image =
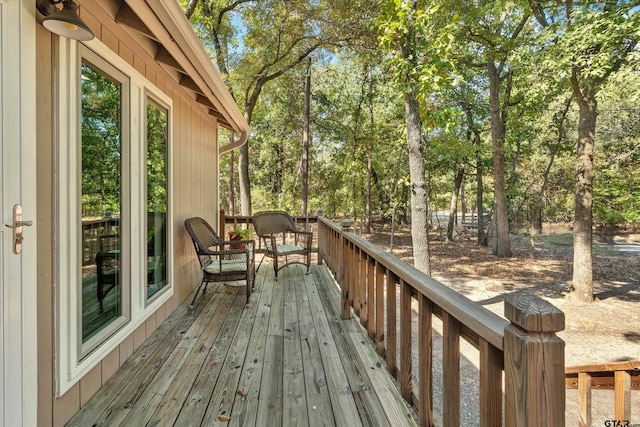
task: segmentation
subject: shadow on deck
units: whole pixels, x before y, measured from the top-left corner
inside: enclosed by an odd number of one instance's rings
[[[344,321],[340,317],[340,292],[325,266],[312,266],[311,274],[305,274],[305,267],[295,265],[285,268],[276,283],[272,269],[263,267],[256,278],[256,290],[245,308],[244,281],[240,287],[215,285],[199,298],[194,309],[188,309],[189,299],[172,314],[68,424],[74,426],[106,425],[141,426],[234,425],[287,426],[389,426],[416,425],[413,416],[356,318]]]

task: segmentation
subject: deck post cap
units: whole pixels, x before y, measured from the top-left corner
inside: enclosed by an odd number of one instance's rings
[[[505,317],[514,324],[527,331],[534,332],[555,332],[564,330],[565,326],[565,317],[563,312],[548,302],[534,295],[524,295],[520,294],[506,298],[504,308]]]

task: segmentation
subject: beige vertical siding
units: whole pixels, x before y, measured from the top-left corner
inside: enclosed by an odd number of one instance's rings
[[[53,138],[55,127],[52,119],[51,96],[55,91],[52,85],[55,60],[52,50],[52,35],[39,24],[37,46],[39,103],[37,112],[38,136],[38,243],[38,360],[39,364],[38,383],[38,426],[61,426],[72,417],[146,339],[192,292],[200,277],[191,242],[183,227],[184,219],[200,215],[215,225],[217,217],[216,205],[218,180],[217,157],[217,124],[204,107],[196,103],[192,95],[177,84],[175,76],[161,67],[138,45],[139,39],[112,21],[117,11],[110,2],[80,2],[82,17],[99,39],[173,99],[172,121],[173,153],[172,173],[174,256],[174,296],[138,328],[63,396],[54,398],[54,292],[54,267],[52,263],[54,228],[52,213],[55,209],[53,185],[54,179],[54,161]]]

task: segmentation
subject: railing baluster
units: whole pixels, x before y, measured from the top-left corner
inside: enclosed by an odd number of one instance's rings
[[[400,378],[399,378],[401,393],[405,400],[411,402],[412,382],[412,348],[411,331],[412,327],[411,322],[411,287],[404,280],[400,280]]]
[[[418,335],[419,369],[419,404],[418,413],[420,425],[428,427],[433,426],[433,389],[432,354],[433,349],[432,344],[432,314],[433,316],[432,304],[425,295],[421,295],[419,306]]]
[[[387,350],[386,348],[387,364],[388,368],[391,375],[397,378],[397,331],[396,286],[399,279],[393,272],[387,270]]]
[[[385,345],[384,341],[385,337],[385,333],[384,329],[385,323],[384,294],[385,278],[384,274],[385,272],[384,268],[380,263],[376,261],[375,266],[376,284],[375,282],[376,290],[376,350],[381,357],[385,357]]]
[[[614,394],[615,404],[615,410],[614,412],[616,420],[630,420],[631,410],[631,374],[627,371],[616,371],[614,376],[615,380],[615,390]]]
[[[479,394],[480,426],[485,427],[502,426],[502,383],[503,353],[487,341],[481,338],[479,347],[480,357],[480,381]]]
[[[339,271],[340,283],[342,294],[342,319],[349,319],[351,316],[351,310],[349,300],[350,296],[349,287],[349,275],[348,262],[350,254],[349,247],[349,242],[345,239],[343,234],[341,232],[340,239],[340,256]]]
[[[578,374],[578,388],[579,410],[579,427],[591,427],[592,423],[592,417],[591,404],[592,400],[591,396],[592,384],[592,378],[590,373],[582,372]]]
[[[368,313],[366,309],[367,271],[367,261],[366,263],[367,254],[363,250],[359,250],[359,258],[358,262],[359,268],[358,293],[358,305],[360,316],[360,322],[362,326],[366,328],[368,318],[367,315]]]
[[[374,284],[375,262],[373,258],[367,255],[367,289],[366,293],[367,297],[365,301],[366,310],[367,314],[367,329],[368,335],[371,340],[375,339],[375,289]]]
[[[360,252],[360,263],[359,300],[359,304],[361,316],[361,324],[366,330],[368,327],[368,308],[367,304],[368,276],[368,255],[362,249]]]
[[[348,299],[350,307],[355,308],[354,304],[355,292],[355,285],[358,267],[357,262],[357,257],[356,246],[350,242],[348,242],[349,256],[349,261],[347,265],[348,277],[348,281],[349,297]]]
[[[460,322],[446,311],[443,316],[443,393],[445,397],[443,403],[443,425],[451,427],[455,427],[460,425],[460,329]]]
[[[362,252],[359,248],[354,245],[353,260],[353,270],[354,274],[353,289],[353,308],[357,316],[361,317],[359,318],[362,323],[362,316],[360,316],[360,310],[362,307]]]

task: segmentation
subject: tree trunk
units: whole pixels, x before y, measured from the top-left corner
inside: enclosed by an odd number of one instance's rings
[[[416,90],[416,83],[408,70],[405,73],[405,86],[408,90],[405,96],[405,105],[407,144],[408,148],[411,191],[411,229],[414,263],[414,267],[430,276],[430,269],[428,239],[428,210],[424,160],[421,139],[421,122],[419,114],[419,105]],[[410,1],[413,12],[409,18],[408,30],[403,41],[402,54],[404,60],[409,62],[412,69],[417,69],[417,56],[415,50],[415,17],[417,5],[417,0]]]
[[[509,237],[508,210],[505,183],[505,170],[504,151],[505,127],[502,118],[500,102],[500,90],[501,80],[499,72],[493,60],[488,60],[488,66],[489,88],[491,120],[492,151],[494,163],[494,212],[495,224],[494,225],[496,233],[492,248],[492,252],[499,257],[510,257],[511,253]]]
[[[462,223],[466,222],[466,217],[467,207],[465,189],[465,183],[464,178],[461,183],[460,192],[460,202],[461,210],[460,208],[461,216],[461,221]]]
[[[575,172],[576,187],[575,192],[575,217],[573,229],[574,256],[572,285],[575,295],[582,301],[589,302],[593,301],[592,247],[592,216],[594,165],[593,158],[597,113],[597,102],[594,91],[588,88],[583,90],[580,89],[574,72],[572,83],[579,107],[579,116],[577,154],[577,162]]]
[[[483,246],[487,246],[487,241],[484,228],[485,227],[484,220],[483,197],[483,178],[482,174],[483,172],[481,155],[479,145],[481,140],[478,138],[478,143],[476,169],[477,196],[476,201],[478,219],[477,217],[478,228],[477,237],[478,241],[478,245]]]
[[[465,162],[460,164],[460,165],[454,180],[454,190],[451,196],[449,211],[449,220],[447,230],[447,238],[449,241],[453,241],[453,232],[455,224],[458,198],[459,193],[464,176],[465,168]]]
[[[250,182],[248,164],[249,160],[248,143],[246,143],[239,148],[238,170],[239,176],[240,199],[241,205],[241,215],[246,216],[251,215],[252,210],[251,201]]]
[[[310,110],[311,88],[311,65],[312,61],[309,56],[307,65],[305,85],[305,98],[303,124],[303,138],[302,161],[302,193],[301,197],[302,201],[301,212],[302,216],[307,216],[308,196],[309,161],[310,131]]]
[[[365,228],[364,232],[368,234],[371,232],[372,217],[371,208],[372,182],[372,162],[372,153],[370,149],[367,155],[367,181],[365,199]]]
[[[543,209],[543,205],[542,201],[536,197],[532,204],[530,211],[530,236],[537,236],[542,234],[542,225]]]
[[[407,128],[407,139],[409,155],[409,161],[411,188],[411,231],[414,261],[414,267],[430,276],[429,250],[428,243],[428,214],[426,186],[424,168],[423,150],[420,136],[420,120],[418,116],[418,103],[413,94],[409,94],[405,100]]]

